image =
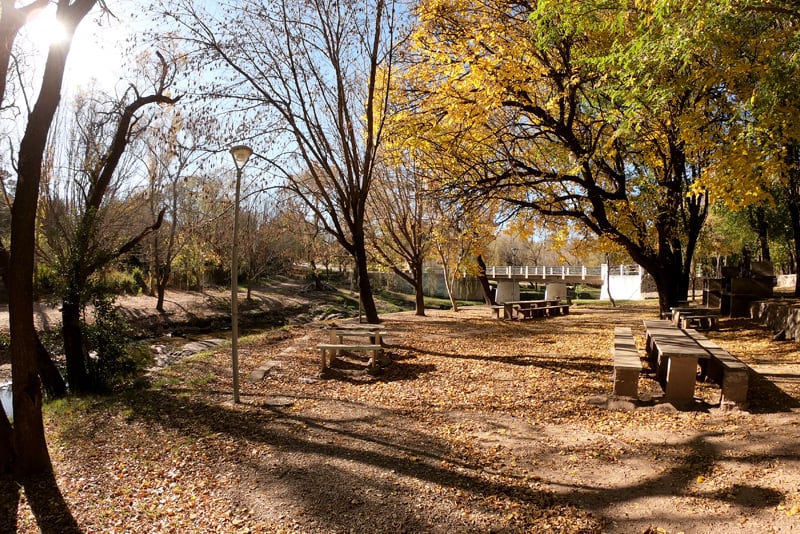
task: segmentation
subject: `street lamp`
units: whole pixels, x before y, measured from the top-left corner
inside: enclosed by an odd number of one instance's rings
[[[230,148],[231,153],[236,167],[236,178],[234,208],[233,238],[231,264],[231,314],[232,336],[231,342],[232,352],[233,387],[233,403],[239,403],[238,338],[238,238],[240,188],[242,171],[252,153],[252,149],[245,145],[238,145]]]

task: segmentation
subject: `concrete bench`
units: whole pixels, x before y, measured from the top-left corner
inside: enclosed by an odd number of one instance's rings
[[[361,352],[370,352],[370,357],[367,370],[374,371],[378,369],[378,358],[384,347],[379,344],[354,344],[332,343],[323,343],[316,346],[320,352],[321,362],[320,373],[324,373],[336,358],[342,351]]]
[[[714,330],[718,329],[719,316],[706,314],[696,315],[684,313],[680,315],[679,323],[680,328],[685,329],[694,327],[698,329],[709,330]]]
[[[541,305],[541,303],[527,306],[514,305],[515,314],[522,319],[528,319],[548,316],[565,315],[569,313],[569,304],[559,304]]]
[[[720,408],[724,410],[735,408],[745,410],[749,406],[747,401],[749,383],[748,366],[697,331],[690,329],[685,332],[712,356],[701,368],[701,377],[719,385],[721,390],[720,403]]]
[[[492,317],[497,320],[501,319],[505,319],[505,311],[504,313],[505,307],[502,305],[491,305],[490,308],[492,313]]]
[[[638,385],[639,375],[642,369],[642,363],[631,332],[630,327],[615,327],[614,338],[614,345],[612,351],[614,365],[613,392],[615,396],[638,398]]]
[[[329,329],[330,339],[330,343],[339,344],[345,344],[345,338],[368,338],[370,344],[383,345],[383,336],[386,336],[386,331],[379,330],[359,329],[348,329],[335,328]]]
[[[514,309],[517,316],[521,319],[530,319],[540,317],[544,317],[546,312],[546,307],[535,307],[519,306],[515,306]]]
[[[715,308],[697,307],[688,306],[686,307],[676,307],[671,309],[671,318],[674,325],[684,329],[692,327],[697,327],[703,329],[717,329],[720,316],[720,310]]]
[[[658,320],[644,320],[647,331],[646,349],[651,367],[655,370],[657,379],[661,384],[665,392],[664,399],[676,405],[688,405],[693,402],[696,377],[698,364],[705,365],[703,361],[711,358],[710,354],[700,346],[689,334],[689,330],[681,330],[670,321]]]

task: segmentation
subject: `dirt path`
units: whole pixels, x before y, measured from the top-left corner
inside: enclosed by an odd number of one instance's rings
[[[144,326],[163,324],[185,324],[194,321],[216,318],[226,318],[230,316],[230,291],[226,289],[210,289],[202,292],[178,291],[168,290],[165,295],[164,312],[160,313],[156,309],[157,299],[148,295],[128,296],[118,296],[115,301],[118,308],[133,322]],[[279,310],[287,307],[308,306],[314,296],[306,293],[304,284],[288,280],[277,280],[269,285],[253,291],[250,301],[246,301],[244,292],[240,292],[240,308],[243,314]],[[60,307],[38,302],[34,304],[34,322],[38,330],[57,330],[61,323]],[[0,333],[8,333],[9,329],[8,304],[0,304]]]

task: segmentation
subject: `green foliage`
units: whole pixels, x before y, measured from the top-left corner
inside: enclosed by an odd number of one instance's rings
[[[97,295],[91,300],[94,307],[95,322],[91,324],[84,323],[85,338],[90,355],[87,366],[92,382],[101,390],[116,390],[130,385],[133,381],[153,359],[147,347],[130,344],[131,331],[129,324],[113,307],[113,297],[106,295]]]
[[[39,296],[52,296],[57,295],[62,285],[60,277],[56,270],[52,267],[43,263],[39,263],[36,269],[34,281],[35,291]]]
[[[144,272],[140,267],[136,267],[132,270],[131,275],[136,285],[138,286],[139,290],[137,293],[143,291],[147,291],[148,287]]]
[[[141,285],[134,272],[130,272],[117,270],[110,270],[102,275],[102,280],[98,282],[101,291],[116,294],[137,295],[140,291]],[[143,281],[143,276],[139,269],[139,278]]]

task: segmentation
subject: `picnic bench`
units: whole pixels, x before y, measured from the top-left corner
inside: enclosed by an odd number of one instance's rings
[[[748,366],[730,354],[697,330],[689,328],[683,329],[676,326],[673,322],[665,320],[646,320],[646,351],[652,367],[665,390],[665,399],[678,404],[689,403],[693,398],[695,381],[697,377],[697,365],[701,367],[701,376],[719,385],[721,390],[720,407],[725,410],[734,407],[742,409],[747,408]]]
[[[671,318],[674,325],[684,329],[694,327],[698,329],[711,330],[717,329],[720,316],[720,310],[716,308],[712,308],[692,306],[680,306],[671,308]]]
[[[367,367],[368,371],[375,371],[388,362],[383,361],[383,338],[387,333],[378,325],[359,325],[342,325],[328,329],[329,337],[329,343],[319,343],[316,348],[320,351],[321,363],[321,374],[325,371],[343,351],[353,352],[366,352],[370,355]],[[366,342],[359,342],[362,338]],[[356,338],[355,343],[352,338]]]
[[[613,392],[615,396],[638,398],[638,385],[639,375],[642,369],[642,365],[639,353],[636,347],[630,327],[615,327],[613,348],[612,353],[614,367]]]
[[[664,398],[671,403],[678,405],[686,405],[693,401],[698,362],[711,358],[710,354],[682,329],[676,327],[672,322],[665,320],[645,320],[644,324],[646,328],[646,351],[652,368],[656,370],[656,376],[664,389],[665,393]]]
[[[701,379],[710,381],[720,386],[720,408],[724,410],[735,408],[745,410],[748,406],[747,398],[749,385],[748,366],[744,363],[695,330],[689,329],[686,333],[710,354],[711,358],[705,362],[701,362]]]
[[[491,307],[494,318],[500,319],[500,309],[503,309],[503,319],[530,319],[538,317],[561,315],[565,315],[569,313],[569,304],[563,302],[559,299],[541,299],[537,300],[529,300],[507,301],[499,305]]]

